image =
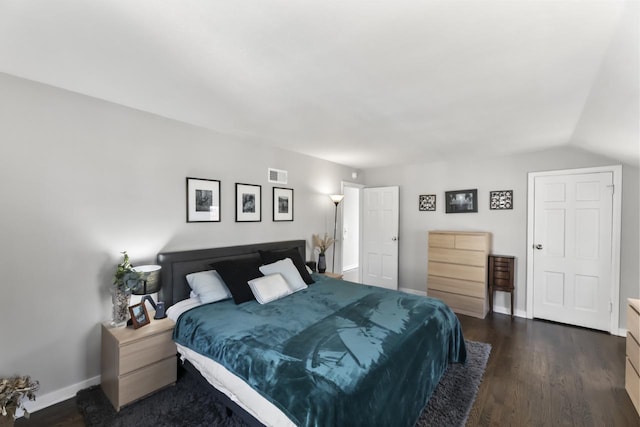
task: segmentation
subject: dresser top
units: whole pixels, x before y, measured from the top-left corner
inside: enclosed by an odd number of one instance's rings
[[[468,231],[462,231],[440,230],[432,230],[428,232],[431,233],[447,234],[466,235],[488,235],[492,234],[490,232]]]

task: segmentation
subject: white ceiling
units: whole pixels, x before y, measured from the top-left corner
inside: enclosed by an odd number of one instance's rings
[[[277,0],[91,0],[0,0],[0,71],[208,128],[240,139],[277,146],[359,168],[450,159],[461,154],[476,155],[528,151],[569,144],[638,164],[638,21],[637,1],[543,1]]]

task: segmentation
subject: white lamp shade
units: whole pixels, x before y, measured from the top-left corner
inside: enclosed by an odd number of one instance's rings
[[[340,194],[336,194],[332,195],[329,195],[330,199],[337,205],[338,204],[344,199],[344,195]]]

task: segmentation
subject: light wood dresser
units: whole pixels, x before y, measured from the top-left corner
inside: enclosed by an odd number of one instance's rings
[[[640,300],[636,299],[628,299],[627,318],[626,358],[625,379],[625,387],[636,409],[640,416]]]
[[[104,392],[118,412],[123,406],[150,394],[159,389],[175,382],[177,377],[177,353],[176,346],[172,339],[174,323],[171,319],[166,318],[158,320],[151,320],[150,324],[137,329],[129,327],[111,327],[108,322],[102,324],[102,370],[101,385]]]
[[[491,249],[491,232],[430,231],[428,239],[428,264],[427,295],[442,300],[455,312],[480,318],[484,318],[488,312],[487,273],[488,256]]]

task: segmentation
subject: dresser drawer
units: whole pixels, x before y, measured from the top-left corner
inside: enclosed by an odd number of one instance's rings
[[[480,282],[474,282],[450,278],[429,275],[428,277],[427,286],[429,291],[433,290],[446,292],[456,294],[465,295],[477,298],[485,298],[487,291],[485,284]]]
[[[441,248],[429,248],[429,260],[447,263],[460,264],[484,267],[487,262],[486,255],[482,252],[453,249]]]
[[[176,367],[177,361],[177,356],[173,356],[145,367],[120,377],[118,393],[119,397],[118,401],[120,407],[132,402],[150,393],[163,387],[176,382],[177,376],[177,371]]]
[[[478,282],[482,282],[483,286],[484,286],[486,278],[486,271],[485,267],[482,267],[463,265],[435,262],[429,261],[428,266],[428,273],[429,275],[453,278],[462,280],[466,280]]]
[[[637,342],[640,342],[640,315],[632,305],[631,301],[627,308],[627,329],[629,333],[633,335]]]
[[[488,251],[488,240],[486,236],[482,235],[455,235],[455,248],[458,249],[478,251]]]
[[[456,294],[434,290],[428,290],[427,294],[430,297],[437,298],[441,300],[451,308],[454,312],[477,317],[484,318],[487,311],[487,305],[485,299],[471,297],[469,296]]]
[[[626,343],[626,355],[630,362],[637,372],[640,372],[640,345],[631,334],[627,334]]]
[[[455,235],[450,234],[429,233],[429,239],[428,243],[429,247],[452,248],[454,248],[455,244]]]
[[[122,375],[157,361],[162,360],[170,356],[175,356],[177,351],[175,344],[172,340],[172,331],[169,330],[141,340],[132,342],[121,346],[120,353],[120,368],[119,373]]]
[[[638,413],[640,414],[640,376],[636,370],[632,366],[628,358],[626,359],[625,374],[625,388],[633,403]]]

